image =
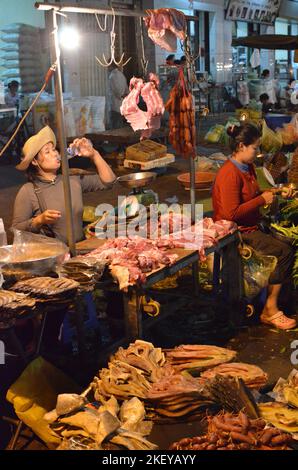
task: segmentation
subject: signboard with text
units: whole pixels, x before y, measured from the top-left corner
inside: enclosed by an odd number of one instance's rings
[[[275,20],[278,15],[279,7],[280,9],[281,0],[229,0],[228,5],[226,11],[226,20],[232,20],[241,21],[271,25],[274,24]]]

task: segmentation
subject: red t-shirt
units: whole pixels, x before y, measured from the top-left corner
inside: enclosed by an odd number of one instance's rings
[[[259,208],[265,204],[265,200],[260,194],[260,189],[257,182],[255,170],[252,164],[249,165],[249,171],[246,173],[242,172],[235,164],[228,159],[219,171],[216,177],[212,192],[213,207],[214,211],[213,219],[216,221],[222,219],[233,221],[238,224],[240,231],[251,231],[256,229],[261,217]]]

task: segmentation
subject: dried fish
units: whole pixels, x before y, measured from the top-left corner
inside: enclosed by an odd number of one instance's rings
[[[166,358],[173,366],[178,371],[186,370],[194,375],[201,371],[217,365],[229,362],[234,359],[237,353],[234,351],[224,348],[208,345],[181,345],[173,349],[165,349]]]
[[[227,364],[222,364],[211,369],[207,370],[200,375],[201,379],[209,379],[217,375],[224,375],[228,376],[241,378],[244,382],[247,387],[252,388],[259,388],[263,387],[267,383],[268,377],[266,373],[260,368],[256,366],[251,364],[239,363],[229,363]]]

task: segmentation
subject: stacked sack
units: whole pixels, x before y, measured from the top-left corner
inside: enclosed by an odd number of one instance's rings
[[[5,26],[1,29],[0,40],[1,40],[0,47],[1,52],[0,63],[1,67],[0,78],[7,84],[13,80],[20,82],[20,91],[23,93],[38,91],[41,87],[43,83],[43,73],[41,55],[41,47],[40,32],[39,28],[20,23],[15,23]]]

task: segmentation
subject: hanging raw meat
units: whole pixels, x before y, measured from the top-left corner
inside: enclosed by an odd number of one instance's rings
[[[160,123],[161,117],[165,110],[162,98],[158,90],[159,80],[155,74],[150,73],[148,82],[145,82],[140,78],[133,77],[130,82],[130,93],[123,100],[120,110],[121,113],[130,124],[134,131],[142,130],[141,139],[148,138],[150,137],[153,131],[160,128]],[[140,95],[146,104],[147,111],[141,110],[138,106]]]
[[[170,8],[170,9],[161,8],[156,10],[146,10],[149,16],[143,19],[148,29],[148,34],[154,43],[158,45],[162,48],[170,52],[176,52],[177,48],[177,38],[184,42],[186,35],[186,22],[185,15],[181,12],[175,9]]]
[[[165,106],[170,115],[169,120],[169,141],[178,153],[186,157],[196,157],[196,139],[195,112],[193,102],[193,97],[190,92],[184,75],[183,68],[180,68],[178,78],[176,83],[170,92],[170,96]]]

